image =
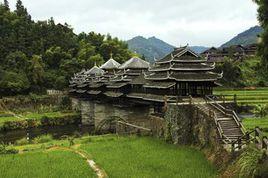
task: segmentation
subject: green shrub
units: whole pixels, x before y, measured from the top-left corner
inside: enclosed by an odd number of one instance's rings
[[[254,114],[258,117],[264,117],[268,115],[268,105],[266,104],[262,105],[256,105],[255,109],[254,110]]]
[[[64,96],[61,98],[60,105],[60,109],[63,110],[70,110],[72,106],[72,102],[69,96]]]
[[[29,144],[29,142],[27,138],[23,138],[21,139],[16,141],[15,144],[16,145],[24,145]]]
[[[3,124],[3,130],[13,130],[20,129],[24,129],[28,128],[28,124],[27,120],[21,120],[17,121],[8,121]]]
[[[2,144],[0,144],[0,154],[17,154],[18,152],[19,151],[13,148],[7,148],[6,145]]]
[[[38,143],[44,143],[49,142],[53,140],[53,137],[50,135],[43,135],[38,137],[37,137],[33,139],[33,143],[37,144]]]

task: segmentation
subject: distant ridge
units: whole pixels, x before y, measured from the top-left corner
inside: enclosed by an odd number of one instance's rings
[[[263,28],[259,26],[255,26],[239,34],[233,38],[229,41],[222,45],[221,47],[228,47],[234,45],[247,45],[257,43],[258,35],[259,35],[263,32]]]
[[[152,63],[154,62],[154,58],[159,59],[163,58],[164,56],[173,51],[174,47],[174,46],[167,43],[155,37],[151,37],[147,39],[141,36],[137,36],[127,41],[129,48],[131,51],[136,52],[141,55],[145,57],[148,62]],[[189,48],[198,53],[200,53],[204,51],[209,48],[207,48],[202,46],[194,46]]]

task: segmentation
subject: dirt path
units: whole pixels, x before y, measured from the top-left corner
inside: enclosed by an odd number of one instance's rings
[[[56,150],[62,150],[69,151],[73,152],[77,154],[81,157],[85,159],[86,159],[86,161],[92,170],[97,174],[98,178],[104,178],[108,177],[104,170],[99,167],[95,162],[95,161],[89,158],[89,156],[87,156],[87,154],[82,151],[66,147],[62,147],[57,146],[50,148],[49,151]]]

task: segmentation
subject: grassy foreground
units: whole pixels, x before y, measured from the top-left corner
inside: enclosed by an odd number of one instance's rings
[[[7,178],[22,178],[26,177],[39,178],[47,178],[47,177],[51,178],[68,177],[77,178],[84,177],[82,178],[92,177],[96,177],[94,173],[88,166],[85,160],[84,160],[74,153],[66,151],[39,151],[35,152],[30,152],[22,154],[12,155],[0,155],[0,177]]]
[[[213,166],[209,163],[201,152],[193,148],[187,147],[182,147],[168,144],[163,141],[157,139],[144,137],[120,137],[113,135],[108,135],[104,136],[93,136],[80,138],[74,140],[75,144],[72,148],[86,152],[111,178],[124,177],[182,177],[193,178],[198,177],[203,178],[212,177],[216,177],[217,173]],[[92,174],[85,165],[85,160],[77,158],[73,153],[56,151],[50,152],[44,147],[50,147],[54,145],[68,146],[68,140],[63,140],[59,141],[53,141],[43,144],[39,144],[19,146],[14,148],[21,150],[29,150],[21,154],[4,156],[0,154],[0,173],[5,172],[5,177],[30,177],[44,177],[92,177]],[[30,169],[30,173],[26,172]],[[25,164],[29,166],[22,165]],[[75,173],[70,173],[72,171]]]

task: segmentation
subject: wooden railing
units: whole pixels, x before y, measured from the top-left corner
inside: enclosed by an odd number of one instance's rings
[[[239,150],[243,148],[243,146],[247,145],[250,143],[255,143],[257,148],[266,150],[267,155],[268,153],[268,140],[267,136],[264,136],[260,128],[258,127],[257,127],[253,130],[249,132],[247,131],[246,130],[241,121],[234,110],[227,109],[221,105],[210,96],[206,96],[206,99],[207,103],[208,103],[221,112],[227,115],[232,116],[236,123],[240,128],[243,133],[243,136],[240,137],[236,140],[232,141],[226,137],[224,135],[219,124],[218,125],[216,120],[216,122],[217,128],[219,132],[221,137],[227,139],[229,143],[232,147],[232,151]],[[217,116],[213,117],[217,120]]]
[[[147,134],[145,135],[150,135],[152,134],[152,130],[150,129],[139,126],[125,122],[121,121],[117,121],[117,127],[116,132],[119,133],[129,134],[130,133],[134,133],[138,135],[142,134],[140,133],[142,132],[146,132]],[[118,129],[119,124],[120,125],[124,127],[123,129],[124,131]],[[130,129],[127,129],[128,128]]]
[[[264,136],[260,128],[258,127],[255,128],[255,129],[249,132],[245,132],[247,133],[243,136],[239,138],[231,143],[232,147],[232,151],[235,151],[237,149],[239,150],[244,147],[243,146],[248,144],[251,143],[255,143],[257,148],[266,150],[267,155],[268,153],[268,140],[267,136]]]
[[[226,115],[227,115],[233,118],[237,125],[241,130],[243,134],[247,133],[245,128],[241,122],[241,121],[234,110],[228,109],[223,106],[213,99],[214,96],[206,96],[205,98],[207,103],[208,103],[218,110],[219,111]]]

